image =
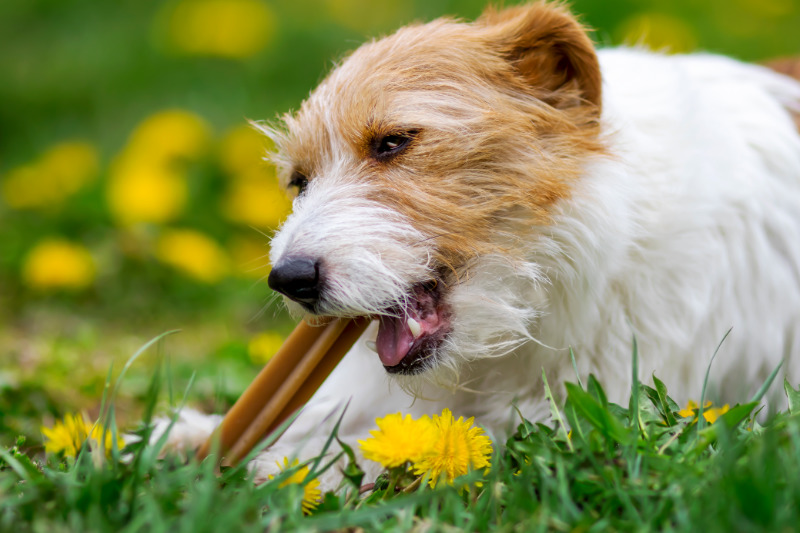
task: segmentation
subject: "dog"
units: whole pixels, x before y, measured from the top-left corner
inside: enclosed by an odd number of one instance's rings
[[[655,373],[679,401],[699,397],[710,358],[729,329],[710,372],[713,397],[741,401],[782,361],[791,376],[800,361],[800,153],[800,83],[769,69],[710,54],[666,55],[633,48],[596,50],[585,27],[559,3],[534,3],[500,10],[489,7],[474,23],[446,19],[404,27],[392,35],[363,45],[336,66],[295,113],[284,116],[279,126],[259,125],[278,147],[271,158],[293,200],[293,211],[271,241],[269,284],[296,316],[375,317],[374,323],[313,398],[287,433],[252,464],[261,480],[274,471],[276,462],[305,442],[302,454],[313,456],[330,433],[320,425],[337,407],[350,400],[339,434],[346,443],[367,437],[376,417],[400,411],[419,416],[449,408],[457,415],[472,416],[497,439],[509,428],[513,403],[526,418],[543,421],[549,413],[541,378],[543,370],[559,397],[562,382],[593,373],[614,402],[626,401],[630,392],[632,338],[637,338],[640,377],[645,382]]]

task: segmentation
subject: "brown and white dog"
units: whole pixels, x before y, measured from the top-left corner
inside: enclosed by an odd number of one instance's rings
[[[800,84],[771,70],[712,55],[668,56],[630,48],[596,51],[583,26],[560,4],[537,3],[498,11],[490,8],[473,24],[444,19],[400,29],[396,34],[362,45],[329,74],[295,114],[285,116],[280,127],[261,126],[279,148],[273,158],[295,207],[272,241],[270,287],[284,294],[294,314],[380,317],[324,385],[288,433],[253,465],[268,474],[277,458],[296,453],[298,443],[312,433],[302,456],[311,456],[328,433],[319,422],[350,399],[341,434],[350,441],[367,436],[375,418],[392,412],[435,413],[448,406],[457,415],[473,416],[499,438],[508,426],[514,401],[526,417],[542,419],[548,415],[540,377],[544,368],[551,383],[575,379],[568,348],[574,349],[580,374],[594,373],[616,402],[628,398],[632,335],[638,336],[641,378],[658,375],[677,399],[698,398],[708,361],[727,329],[733,328],[711,371],[715,394],[740,400],[783,359],[791,369],[800,361],[800,137],[792,115],[800,110]]]

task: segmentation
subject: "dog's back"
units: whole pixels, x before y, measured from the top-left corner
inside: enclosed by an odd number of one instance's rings
[[[665,56],[637,50],[617,49],[599,52],[604,79],[604,132],[611,147],[611,159],[588,171],[577,192],[564,208],[562,239],[573,244],[565,254],[571,257],[588,292],[577,291],[574,279],[562,285],[563,296],[554,298],[554,312],[542,320],[543,341],[554,346],[577,343],[577,353],[591,359],[585,366],[612,382],[621,382],[629,371],[630,334],[637,333],[644,377],[654,371],[668,382],[677,397],[699,396],[704,367],[727,330],[733,329],[711,371],[722,393],[741,400],[742,385],[755,386],[786,356],[793,364],[800,356],[800,345],[793,335],[800,323],[800,251],[796,236],[800,226],[800,139],[786,109],[800,104],[800,86],[767,70],[713,55]]]

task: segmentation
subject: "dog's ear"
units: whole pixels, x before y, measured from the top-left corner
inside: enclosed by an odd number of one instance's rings
[[[550,95],[550,103],[557,107],[568,107],[579,103],[593,105],[599,111],[601,104],[601,77],[599,65],[593,44],[587,34],[587,30],[560,4],[541,2],[500,10],[489,7],[476,22],[489,39],[531,86],[545,89]]]

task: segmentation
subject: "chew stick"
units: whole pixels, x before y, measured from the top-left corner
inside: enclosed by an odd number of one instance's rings
[[[313,395],[367,328],[371,321],[365,318],[358,318],[350,321],[322,360],[297,392],[287,404],[270,429],[264,434],[265,436],[293,414],[297,410],[301,408]]]
[[[302,320],[266,367],[262,370],[228,413],[216,432],[197,452],[199,460],[207,456],[214,440],[218,438],[221,452],[226,455],[226,463],[234,464],[246,455],[261,439],[272,431],[294,412],[307,402],[369,324],[369,319],[335,319],[321,327],[314,327]]]

